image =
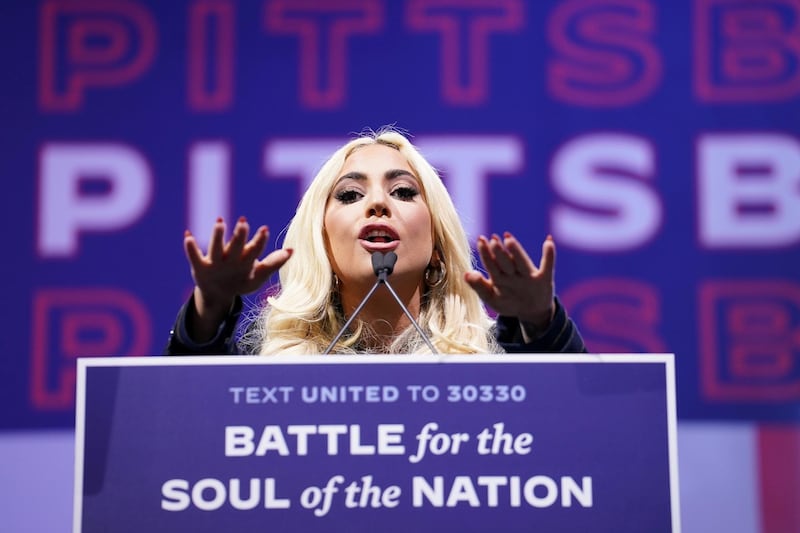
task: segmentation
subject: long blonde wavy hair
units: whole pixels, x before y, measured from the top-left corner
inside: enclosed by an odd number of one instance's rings
[[[293,257],[279,270],[280,288],[276,294],[270,297],[244,340],[251,350],[263,355],[280,354],[321,354],[345,322],[334,285],[332,267],[326,248],[323,222],[327,202],[348,156],[360,147],[376,143],[397,149],[407,160],[419,181],[423,197],[432,216],[433,243],[447,272],[444,282],[434,287],[426,286],[418,319],[439,353],[485,353],[501,351],[491,332],[492,322],[478,296],[464,280],[464,274],[474,268],[474,258],[467,237],[452,201],[437,172],[404,135],[393,129],[384,129],[359,136],[338,149],[322,167],[305,193],[286,232],[283,246],[294,250]],[[431,352],[413,327],[409,327],[390,344],[389,353],[425,354]],[[368,328],[356,320],[349,334],[343,337],[333,349],[333,353],[359,353]]]

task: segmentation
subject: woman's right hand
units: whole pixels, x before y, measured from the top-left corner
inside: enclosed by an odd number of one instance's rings
[[[204,342],[211,339],[233,304],[236,296],[255,292],[288,260],[292,253],[291,249],[276,250],[259,260],[265,248],[269,233],[266,226],[259,227],[252,238],[248,240],[250,227],[245,217],[240,217],[233,230],[230,240],[226,243],[224,238],[226,227],[223,218],[218,218],[213,227],[208,252],[204,254],[193,235],[187,229],[184,239],[184,248],[195,284],[194,295],[196,317],[192,320],[191,337],[198,342]]]

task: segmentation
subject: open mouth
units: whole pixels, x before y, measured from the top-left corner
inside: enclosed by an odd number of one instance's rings
[[[358,237],[361,240],[373,244],[390,244],[399,240],[399,236],[397,234],[391,227],[380,225],[369,225],[362,229]]]
[[[364,236],[363,239],[369,242],[374,243],[388,243],[392,242],[396,240],[391,234],[375,231]]]

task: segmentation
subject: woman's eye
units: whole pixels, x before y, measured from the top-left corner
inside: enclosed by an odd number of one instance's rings
[[[392,195],[402,200],[411,200],[415,198],[419,193],[417,189],[410,187],[398,187],[392,191]]]
[[[337,192],[335,195],[335,199],[340,202],[344,204],[349,204],[354,202],[358,200],[362,195],[358,191],[354,190],[346,190],[348,189]]]

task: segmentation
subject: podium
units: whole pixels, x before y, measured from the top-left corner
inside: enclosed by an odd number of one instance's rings
[[[304,532],[530,532],[679,532],[674,355],[622,355],[526,354],[520,355],[398,356],[223,356],[78,359],[74,523],[74,533],[114,532],[237,531]]]

